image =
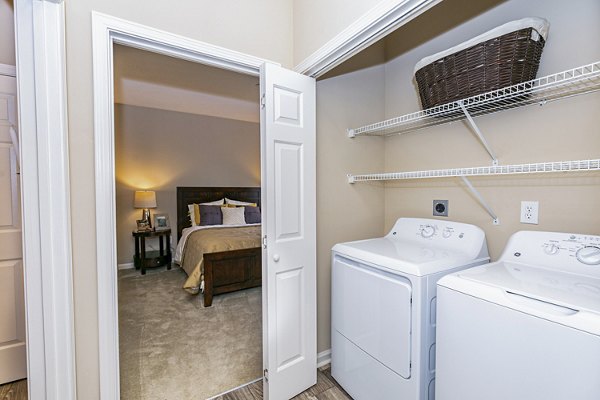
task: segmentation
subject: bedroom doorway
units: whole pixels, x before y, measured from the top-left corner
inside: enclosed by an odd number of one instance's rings
[[[289,399],[316,383],[316,223],[315,198],[316,176],[316,89],[315,80],[254,57],[178,36],[149,27],[92,12],[95,129],[96,237],[98,276],[100,385],[103,398],[119,398],[118,309],[115,232],[116,228],[115,189],[114,95],[113,56],[115,44],[121,44],[232,71],[260,77],[261,108],[260,121],[261,141],[262,270],[264,284],[262,292],[263,352],[263,399]]]
[[[152,398],[209,398],[239,386],[262,379],[262,286],[260,99],[259,78],[117,44],[113,47],[116,223],[121,398],[134,400]]]

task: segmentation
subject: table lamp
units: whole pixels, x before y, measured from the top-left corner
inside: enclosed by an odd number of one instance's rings
[[[134,208],[142,208],[142,220],[147,221],[149,226],[151,227],[150,208],[155,208],[157,207],[155,191],[135,191],[134,200]]]

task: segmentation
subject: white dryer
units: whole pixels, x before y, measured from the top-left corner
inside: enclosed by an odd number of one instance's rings
[[[600,236],[577,234],[523,231],[515,233],[510,239],[499,261],[444,277],[438,282],[437,379],[436,388],[438,400],[600,400]]]
[[[476,226],[460,223],[426,219],[400,218],[386,237],[338,244],[332,249],[332,375],[355,400],[383,400],[392,399],[415,400],[432,400],[434,396],[436,293],[436,281],[445,274],[489,262],[484,232]]]

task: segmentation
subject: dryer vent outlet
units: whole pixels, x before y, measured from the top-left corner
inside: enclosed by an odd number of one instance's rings
[[[442,216],[447,217],[448,215],[448,207],[449,201],[447,200],[433,200],[433,215],[436,216]]]

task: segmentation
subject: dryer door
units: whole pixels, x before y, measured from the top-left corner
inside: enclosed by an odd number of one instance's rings
[[[361,349],[404,378],[410,378],[411,308],[412,287],[408,279],[379,270],[337,255],[334,258],[332,276],[332,324],[333,328]]]

